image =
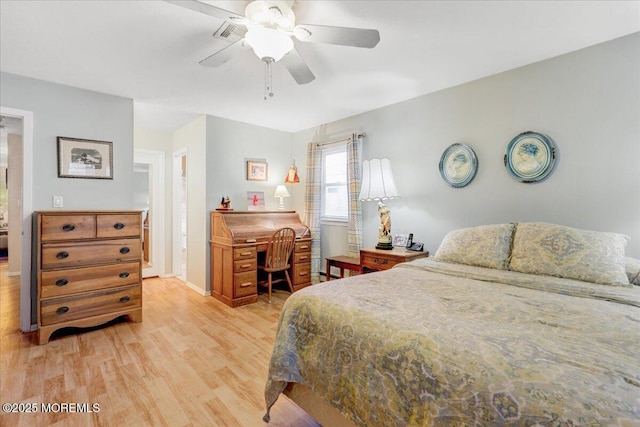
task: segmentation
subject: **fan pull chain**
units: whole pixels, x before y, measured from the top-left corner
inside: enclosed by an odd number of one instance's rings
[[[265,64],[265,87],[264,100],[267,100],[267,95],[272,98],[274,95],[272,89],[272,63],[275,61],[269,57],[264,57],[263,60]]]

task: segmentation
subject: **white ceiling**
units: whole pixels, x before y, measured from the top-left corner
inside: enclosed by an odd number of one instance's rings
[[[111,0],[93,1],[28,1],[0,0],[0,70],[63,84],[131,98],[135,101],[135,127],[172,131],[203,113],[291,132],[302,130],[569,52],[632,33],[640,31],[640,1],[297,1],[294,5],[297,23],[302,23],[379,29],[381,42],[373,49],[295,42],[296,47],[316,76],[316,80],[306,85],[298,85],[280,64],[273,65],[274,97],[263,101],[264,67],[251,50],[218,68],[203,67],[197,63],[219,49],[212,35],[223,21],[158,0],[126,1]],[[218,6],[243,15],[245,1],[209,1]]]

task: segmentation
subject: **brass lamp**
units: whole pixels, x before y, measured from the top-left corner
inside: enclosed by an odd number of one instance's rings
[[[378,233],[378,242],[375,248],[388,250],[393,249],[391,229],[391,223],[390,210],[382,201],[388,199],[399,198],[390,163],[388,158],[377,159],[365,160],[363,163],[363,167],[361,189],[359,200],[364,201],[378,201],[378,212],[381,222]]]

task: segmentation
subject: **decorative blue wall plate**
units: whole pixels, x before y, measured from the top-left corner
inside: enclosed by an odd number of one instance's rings
[[[556,158],[556,148],[552,140],[548,137],[536,132],[528,131],[520,134],[511,140],[507,147],[504,157],[504,163],[507,170],[512,177],[517,180],[524,183],[532,183],[542,181],[550,174],[554,167]]]
[[[474,151],[468,146],[464,144],[456,143],[448,147],[443,153],[439,163],[439,170],[445,182],[451,186],[457,188],[466,186],[472,181],[476,174],[478,166],[478,162]]]

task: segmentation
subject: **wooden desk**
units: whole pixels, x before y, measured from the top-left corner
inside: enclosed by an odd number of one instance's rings
[[[259,255],[266,250],[269,238],[278,228],[291,227],[296,231],[296,242],[290,265],[289,274],[295,291],[311,285],[311,237],[308,227],[301,222],[295,211],[212,211],[210,215],[211,225],[211,286],[212,296],[232,307],[257,302],[257,268]]]
[[[399,263],[411,261],[419,258],[428,257],[429,252],[410,251],[405,248],[397,248],[397,247],[390,250],[382,250],[373,248],[361,249],[360,252],[360,264],[361,272],[363,273],[386,270]]]

